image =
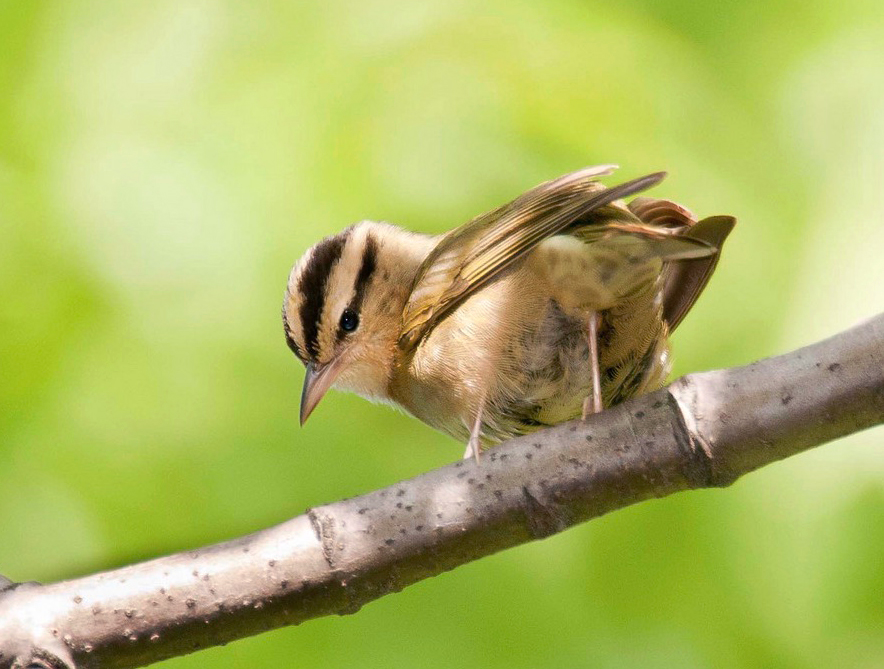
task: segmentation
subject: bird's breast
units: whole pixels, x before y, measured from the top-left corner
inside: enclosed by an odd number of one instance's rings
[[[589,386],[587,366],[588,346],[579,319],[568,317],[549,296],[542,283],[525,271],[517,271],[475,293],[437,325],[403,363],[395,375],[390,394],[396,402],[421,420],[461,440],[466,440],[477,409],[484,402],[484,433],[495,441],[536,428],[544,417],[551,422],[568,418],[574,407],[580,407],[579,390]]]

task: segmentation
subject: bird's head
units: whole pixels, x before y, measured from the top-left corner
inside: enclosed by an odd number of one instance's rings
[[[370,399],[385,400],[391,372],[395,364],[402,309],[410,288],[410,281],[421,254],[415,252],[418,236],[387,224],[365,221],[318,242],[294,265],[289,278],[283,308],[283,319],[286,339],[290,348],[307,369],[301,398],[300,419],[302,425],[331,386],[355,392]]]

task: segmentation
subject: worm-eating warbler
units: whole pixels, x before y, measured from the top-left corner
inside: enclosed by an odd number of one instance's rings
[[[300,413],[302,425],[330,386],[351,391],[369,399],[395,404],[431,426],[467,443],[467,456],[501,440],[588,414],[661,386],[670,370],[668,337],[697,299],[715,267],[722,244],[736,222],[731,216],[717,216],[698,221],[688,210],[670,201],[643,197],[626,204],[621,200],[660,182],[666,173],[652,174],[608,189],[593,179],[610,173],[613,166],[589,167],[535,187],[510,202],[440,237],[413,233],[383,222],[363,221],[317,243],[294,265],[289,278],[282,312],[287,345],[306,366]]]

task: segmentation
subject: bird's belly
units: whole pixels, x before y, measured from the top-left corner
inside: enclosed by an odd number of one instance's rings
[[[513,348],[521,353],[509,363],[510,378],[517,379],[515,391],[504,396],[494,408],[500,428],[498,432],[506,436],[528,432],[543,426],[556,424],[579,417],[582,413],[584,401],[591,392],[592,376],[589,355],[588,324],[585,313],[567,313],[556,300],[550,300],[545,313],[525,345]],[[603,404],[607,407],[660,386],[669,372],[668,344],[665,327],[655,309],[642,310],[629,306],[621,314],[617,304],[609,312],[602,312],[602,322],[599,332],[599,358]]]
[[[551,425],[576,417],[580,413],[583,401],[591,386],[587,327],[584,319],[567,314],[556,301],[550,299],[544,314],[533,331],[528,334],[510,365],[520,390],[498,409],[505,422],[517,422],[519,429],[533,424]]]
[[[482,440],[487,445],[578,417],[591,388],[588,336],[588,312],[563,304],[555,298],[546,277],[524,270],[484,288],[436,326],[432,333],[423,341],[391,387],[392,398],[417,418],[461,441],[466,441],[479,407],[484,406],[482,416]],[[602,313],[602,324],[599,333],[599,351],[603,402],[606,407],[661,383],[666,374],[666,338],[655,287],[649,283],[646,290],[614,303]]]
[[[460,329],[456,337],[450,332],[440,331],[438,339],[430,337],[419,349],[410,367],[398,401],[411,413],[426,423],[463,442],[467,439],[478,408],[484,402],[482,417],[482,438],[485,443],[494,443],[578,416],[591,384],[585,323],[579,318],[568,315],[553,301],[547,299],[535,305],[524,305],[518,323],[511,322],[501,331],[490,333],[485,329]],[[534,307],[530,318],[524,318],[526,307]],[[447,327],[456,327],[456,320]]]

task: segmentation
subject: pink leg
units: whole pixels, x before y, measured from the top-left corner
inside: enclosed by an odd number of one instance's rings
[[[592,379],[592,393],[584,400],[582,418],[585,420],[592,413],[598,413],[602,411],[603,407],[601,393],[599,360],[598,347],[598,334],[599,318],[597,312],[591,312],[588,321],[588,333],[589,355]]]
[[[464,460],[473,455],[478,464],[480,457],[480,436],[483,410],[484,410],[485,399],[484,394],[479,404],[470,436],[464,455]]]

